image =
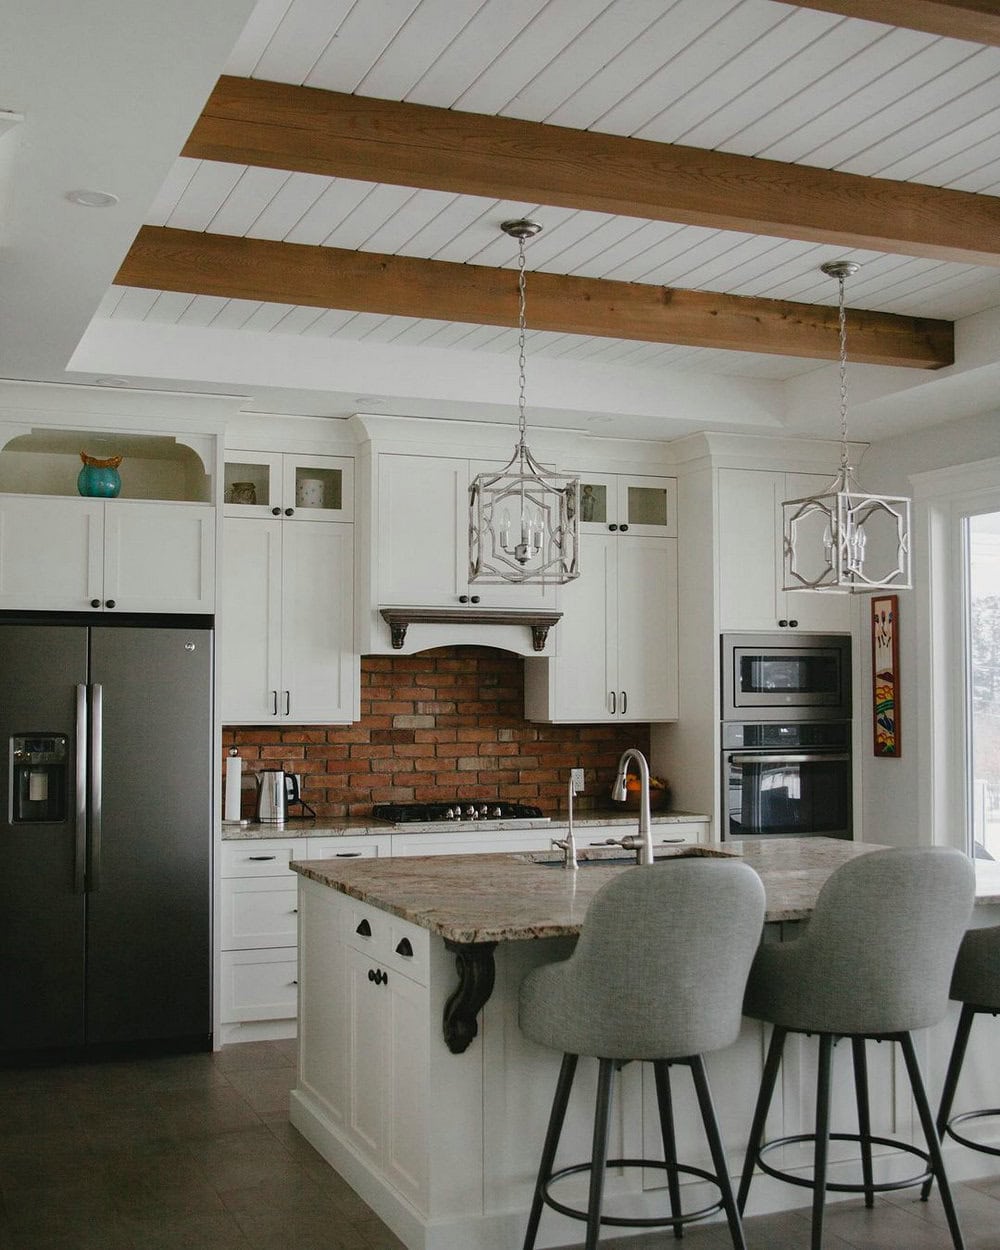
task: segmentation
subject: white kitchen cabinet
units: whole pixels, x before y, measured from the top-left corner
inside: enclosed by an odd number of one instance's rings
[[[525,715],[528,720],[571,723],[668,721],[677,718],[678,661],[677,638],[677,539],[620,531],[581,535],[581,576],[564,587],[560,607],[564,615],[553,632],[555,655],[548,658],[525,661]]]
[[[206,613],[215,609],[215,508],[195,503],[10,494],[0,496],[0,608],[161,613]]]
[[[295,724],[351,722],[359,716],[359,659],[353,645],[353,525],[335,522],[300,524],[293,521],[227,517],[224,523],[223,611],[220,629],[220,673],[223,721],[233,724],[291,723]]]
[[[303,521],[352,521],[354,517],[353,481],[353,459],[323,455],[313,456],[288,453],[230,450],[226,452],[224,499],[225,515],[265,519],[272,516]]]
[[[718,475],[718,550],[720,627],[723,631],[797,629],[812,632],[848,632],[850,628],[850,602],[847,594],[803,591],[783,591],[782,501],[802,497],[827,489],[832,476],[721,468]]]
[[[222,844],[220,859],[220,1020],[223,1042],[269,1037],[294,1036],[296,1027],[298,974],[297,929],[297,876],[289,870],[290,861],[339,857],[370,857],[388,853],[389,837],[376,836],[234,840]]]
[[[378,606],[407,606],[456,607],[469,604],[483,607],[550,608],[556,607],[556,585],[486,585],[469,581],[469,487],[473,476],[502,465],[468,460],[383,453],[378,456],[378,480],[376,597]]]
[[[581,506],[580,527],[582,533],[621,532],[636,536],[677,537],[677,484],[674,478],[633,475],[593,474],[582,470],[579,474]]]

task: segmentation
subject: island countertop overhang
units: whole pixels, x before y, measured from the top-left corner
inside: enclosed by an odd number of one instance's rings
[[[507,942],[578,935],[593,894],[624,867],[588,865],[575,872],[533,862],[530,854],[506,854],[305,861],[291,864],[301,875],[433,932],[453,944]],[[839,865],[860,854],[880,848],[879,844],[812,837],[759,840],[720,844],[731,853],[735,851],[762,876],[766,893],[766,923],[807,920],[824,881]],[[1000,903],[1000,864],[977,862],[977,903]]]

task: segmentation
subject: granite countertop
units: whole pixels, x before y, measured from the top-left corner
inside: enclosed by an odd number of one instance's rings
[[[326,837],[433,832],[437,834],[453,833],[457,834],[484,831],[480,821],[435,822],[432,826],[420,824],[415,827],[378,820],[370,817],[348,817],[332,820],[292,817],[283,824],[251,822],[239,825],[223,822],[222,840]],[[616,809],[604,811],[590,811],[574,814],[574,826],[580,828],[616,825],[637,826],[637,812]],[[567,822],[563,817],[533,820],[489,821],[489,829],[496,832],[537,828],[553,831],[554,837],[567,828]],[[709,819],[707,815],[672,810],[652,813],[651,821],[654,826],[691,822],[703,822]]]
[[[466,943],[507,941],[578,935],[589,902],[598,889],[622,869],[622,865],[587,865],[575,872],[537,862],[542,853],[524,853],[345,861],[308,861],[291,865],[302,875],[417,924],[449,940]],[[879,848],[878,844],[849,842],[822,837],[735,842],[677,848],[676,856],[694,853],[738,854],[762,876],[767,894],[766,921],[800,921],[810,916],[819,889],[833,870],[851,858]],[[977,867],[977,903],[1000,903],[1000,864],[978,862]]]

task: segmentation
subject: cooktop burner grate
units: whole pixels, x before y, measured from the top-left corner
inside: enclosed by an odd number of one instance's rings
[[[373,814],[375,818],[398,824],[423,823],[444,823],[462,821],[482,821],[544,819],[541,809],[535,805],[500,801],[471,800],[455,802],[405,803],[386,803],[373,805]]]

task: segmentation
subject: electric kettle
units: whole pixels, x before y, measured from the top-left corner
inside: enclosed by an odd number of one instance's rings
[[[256,775],[257,789],[255,820],[262,823],[284,823],[287,816],[289,803],[300,803],[299,785],[297,776],[279,768],[262,770]]]

